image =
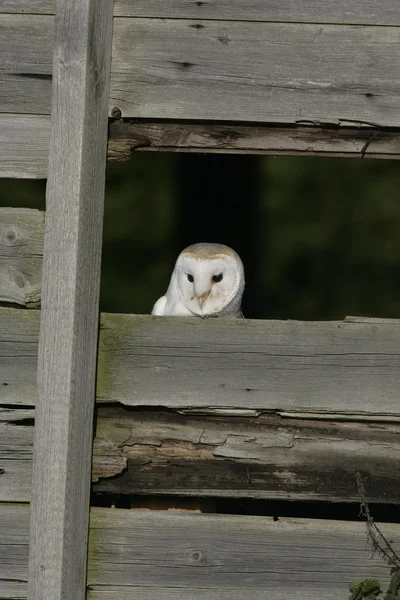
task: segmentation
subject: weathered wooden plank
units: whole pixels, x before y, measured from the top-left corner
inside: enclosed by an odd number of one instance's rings
[[[42,115],[32,115],[0,114],[0,178],[33,178],[38,179],[47,177],[47,170],[49,146],[50,122],[50,117]]]
[[[29,600],[60,600],[68,597],[80,600],[85,598],[88,517],[89,513],[92,435],[95,389],[104,188],[107,135],[107,107],[111,56],[113,0],[71,0],[67,2],[59,0],[57,7],[53,76],[53,92],[43,277],[42,308],[38,365],[38,393],[36,417],[31,512],[29,571]]]
[[[134,406],[163,406],[180,409],[192,408],[210,412],[214,409],[238,409],[292,413],[323,413],[335,415],[358,415],[389,419],[400,417],[398,398],[400,387],[400,322],[313,322],[175,318],[103,314],[101,319],[97,395],[99,402],[118,402]],[[39,314],[35,311],[24,311],[2,308],[0,312],[0,382],[2,386],[2,403],[13,405],[33,405],[35,401],[35,373]]]
[[[270,0],[266,2],[262,0],[213,0],[205,2],[199,2],[190,0],[125,0],[115,0],[114,16],[124,16],[150,18],[163,18],[231,20],[298,22],[381,25],[400,25],[398,6],[395,0],[383,0],[378,3],[374,0],[365,0],[356,4],[353,0],[338,0],[334,3],[330,0],[304,0],[300,3],[296,0]],[[26,3],[19,0],[2,0],[0,7],[0,13],[22,13],[53,14],[55,9],[55,0],[30,0]]]
[[[350,582],[368,577],[377,578],[385,585],[388,581],[390,569],[378,555],[371,556],[371,549],[366,542],[365,523],[280,518],[277,522],[268,517],[175,514],[92,508],[89,550],[88,590],[90,600],[117,600],[135,597],[163,599],[214,600],[232,598],[238,600],[245,595],[259,599],[285,600],[296,597],[300,600],[344,600]],[[0,513],[0,595],[4,585],[10,592],[7,598],[25,598],[26,588],[28,529],[28,508],[2,505]],[[396,548],[400,541],[400,525],[382,524],[381,528]]]
[[[399,127],[400,89],[399,65],[397,60],[400,35],[400,27],[364,26],[205,20],[128,18],[115,18],[110,104],[110,115],[116,107],[128,118],[186,119],[299,124],[326,124],[373,123],[379,127]],[[0,50],[2,57],[0,72],[0,112],[48,114],[50,110],[51,68],[51,52],[53,36],[53,16],[47,15],[0,14]]]
[[[336,421],[322,421],[283,419],[275,415],[261,415],[256,418],[198,416],[149,411],[127,411],[121,408],[99,407],[96,438],[105,440],[126,458],[128,467],[120,476],[100,480],[94,487],[94,491],[130,494],[167,494],[200,496],[265,498],[357,502],[359,498],[356,477],[357,472],[363,473],[367,494],[371,502],[400,503],[400,447],[400,424],[345,423]]]
[[[400,424],[376,424],[352,422],[283,419],[275,415],[261,415],[257,418],[182,415],[159,411],[131,411],[115,407],[99,407],[97,417],[97,427],[94,447],[92,481],[96,482],[93,488],[98,493],[219,497],[239,497],[294,500],[349,502],[360,500],[355,477],[358,472],[363,474],[367,494],[371,502],[399,504],[400,500],[399,480],[400,476]],[[0,409],[0,502],[29,502],[32,462],[33,410]]]
[[[29,502],[31,491],[33,443],[34,427],[34,411],[30,409],[9,409],[0,407],[0,502]],[[92,481],[97,482],[103,478],[114,477],[123,471],[127,465],[127,459],[115,444],[104,438],[98,438],[94,439],[92,473]]]
[[[397,1],[393,0],[384,0],[378,3],[374,0],[365,0],[358,2],[351,0],[300,0],[267,0],[209,0],[205,2],[198,2],[193,0],[130,0],[115,0],[115,15],[119,16],[190,19],[202,20],[206,19],[221,20],[232,20],[286,22],[382,25],[400,25],[400,20]]]
[[[119,108],[123,117],[236,121],[304,124],[310,122],[316,124],[356,122],[373,123],[377,126],[400,126],[400,84],[398,56],[400,28],[267,23],[230,22],[158,19],[117,18],[114,27],[110,109]]]
[[[0,70],[0,113],[20,113],[49,114],[51,102],[52,70],[52,53],[54,18],[49,16],[2,14],[0,18],[0,53],[1,57]]]
[[[0,375],[1,405],[25,405],[34,406],[36,398],[36,378],[40,312],[35,310],[31,311],[4,308],[0,308]]]
[[[319,155],[400,159],[400,133],[393,131],[378,131],[372,128],[332,128],[302,127],[297,128],[216,124],[205,123],[199,124],[185,122],[173,123],[146,122],[139,121],[135,122],[119,120],[110,123],[108,153],[108,160],[129,160],[132,150],[142,150],[199,152],[242,153],[284,155]]]
[[[195,407],[246,408],[266,410],[288,410],[320,412],[399,415],[398,398],[400,388],[400,354],[399,345],[400,327],[392,324],[359,323],[231,320],[227,319],[209,320],[137,317],[122,315],[103,315],[99,352],[98,401],[116,401],[134,405],[151,405],[176,407]]]
[[[40,14],[54,14],[56,1],[54,0],[1,0],[0,7],[0,13]]]
[[[29,307],[36,307],[40,304],[42,268],[44,217],[44,213],[37,210],[27,209],[0,208],[0,301],[20,304]]]

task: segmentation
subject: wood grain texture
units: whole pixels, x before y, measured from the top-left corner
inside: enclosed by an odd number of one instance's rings
[[[48,154],[49,150],[50,116],[37,115],[0,114],[0,177],[9,178],[27,178],[42,179],[47,177]]]
[[[303,0],[299,2],[295,0],[250,0],[209,0],[205,2],[198,2],[194,0],[115,0],[114,16],[123,16],[153,18],[165,18],[230,20],[333,23],[342,24],[389,25],[400,25],[398,6],[396,0],[382,0],[378,3],[374,0],[365,0],[357,2],[350,0]],[[0,4],[0,13],[21,13],[54,14],[55,8],[55,0],[31,0],[23,2],[19,0],[3,0]]]
[[[240,497],[316,501],[357,502],[359,498],[356,480],[356,473],[361,472],[365,480],[366,492],[371,502],[399,503],[400,451],[400,424],[343,422],[288,419],[273,415],[261,415],[256,418],[183,415],[159,411],[128,411],[122,408],[99,407],[96,436],[118,450],[127,461],[127,469],[113,479],[102,479],[94,487],[94,491],[129,494],[163,494],[224,497]]]
[[[138,122],[118,120],[110,123],[108,150],[108,160],[129,160],[132,150],[200,152],[241,153],[283,155],[321,155],[372,158],[400,158],[400,133],[393,131],[379,131],[372,128],[336,128],[298,127],[294,128],[242,125],[178,122],[180,123]]]
[[[43,246],[44,214],[37,210],[27,209],[0,208],[0,301],[19,304],[29,307],[36,307],[40,304],[41,292]]]
[[[208,412],[243,409],[247,411],[269,411],[281,413],[320,413],[324,415],[358,416],[398,420],[400,413],[398,398],[400,387],[400,321],[324,322],[270,321],[215,319],[208,320],[143,316],[102,314],[98,366],[97,398],[99,402],[117,402],[133,406],[161,406],[178,409],[194,409]],[[35,376],[39,314],[35,311],[24,311],[2,308],[0,312],[0,383],[2,387],[2,403],[13,405],[35,405]]]
[[[1,57],[0,70],[0,113],[10,113],[49,114],[51,106],[52,66],[52,48],[53,42],[54,20],[53,16],[41,15],[0,14],[0,53]]]
[[[349,582],[366,578],[377,578],[385,585],[388,581],[390,569],[378,555],[371,557],[371,549],[367,543],[364,523],[280,518],[277,522],[268,517],[252,517],[217,515],[194,515],[107,509],[92,509],[89,545],[88,596],[91,600],[129,600],[134,597],[161,600],[239,600],[245,596],[260,599],[286,600],[292,598],[303,600],[342,600],[347,597]],[[2,505],[0,512],[0,597],[14,600],[26,597],[28,508]],[[396,548],[400,542],[400,525],[382,524],[381,528]],[[8,589],[8,596],[4,596],[3,588]]]
[[[57,10],[53,74],[53,92],[43,277],[42,308],[38,365],[38,384],[32,490],[29,571],[29,600],[85,599],[85,592],[92,436],[97,346],[103,207],[107,134],[107,107],[111,53],[113,0],[71,0],[67,3],[59,0]]]
[[[369,27],[268,23],[197,21],[161,19],[117,18],[114,26],[110,108],[119,107],[123,117],[170,119],[225,120],[248,122],[336,124],[350,122],[373,123],[377,126],[399,126],[400,86],[398,55],[400,27]]]
[[[56,2],[55,0],[1,0],[0,5],[0,13],[38,14],[54,14]]]
[[[40,311],[29,311],[5,308],[0,308],[0,378],[1,404],[13,406],[24,405],[34,406],[36,399],[36,380]]]
[[[29,502],[31,493],[32,465],[34,426],[34,410],[25,408],[14,409],[4,408],[0,406],[0,502]],[[126,469],[127,459],[115,444],[103,438],[95,438],[93,449],[92,482],[98,482],[104,478],[114,477]]]
[[[95,493],[251,498],[346,502],[358,502],[356,478],[358,472],[363,475],[369,502],[399,504],[400,455],[400,424],[326,421],[286,418],[265,414],[255,418],[233,416],[185,415],[163,411],[129,410],[119,407],[98,407],[94,445],[92,479]],[[4,409],[0,408],[0,502],[29,502],[32,463],[33,409]]]
[[[392,323],[313,322],[212,319],[207,320],[147,317],[120,315],[103,315],[99,351],[98,400],[135,405],[167,406],[176,408],[197,407],[241,408],[280,411],[321,412],[399,415],[400,369],[399,326]]]
[[[399,65],[397,59],[400,40],[400,26],[369,26],[212,20],[117,17],[115,23],[109,115],[115,107],[120,109],[123,117],[133,118],[234,121],[300,125],[309,124],[320,125],[362,123],[373,123],[377,127],[399,127],[400,101]],[[53,17],[49,15],[4,14],[0,14],[0,50],[2,57],[0,78],[0,113],[50,114],[51,52],[53,37]]]
[[[400,19],[397,0],[384,0],[378,3],[374,0],[337,0],[333,2],[329,0],[267,0],[208,0],[202,3],[195,0],[115,0],[115,15],[148,18],[162,18],[230,20],[315,23],[359,24],[374,25],[400,25]]]

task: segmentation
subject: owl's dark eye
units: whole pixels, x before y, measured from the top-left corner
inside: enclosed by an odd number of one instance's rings
[[[187,278],[189,282],[194,282],[194,278],[191,274],[187,274]]]
[[[223,277],[223,274],[221,273],[219,274],[213,275],[212,279],[213,281],[213,282],[217,283],[221,281],[222,281]]]

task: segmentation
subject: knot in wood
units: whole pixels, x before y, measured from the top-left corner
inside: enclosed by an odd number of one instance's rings
[[[6,246],[10,246],[15,245],[18,239],[18,233],[15,229],[11,228],[9,228],[4,231],[3,239]]]

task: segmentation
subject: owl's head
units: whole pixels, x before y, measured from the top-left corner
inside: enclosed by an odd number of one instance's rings
[[[245,285],[244,270],[242,262],[238,254],[232,249],[222,244],[206,243],[196,243],[182,251],[177,260],[175,268],[178,289],[183,303],[190,312],[198,316],[212,316],[222,312],[229,307],[233,305],[240,309],[241,301]]]

